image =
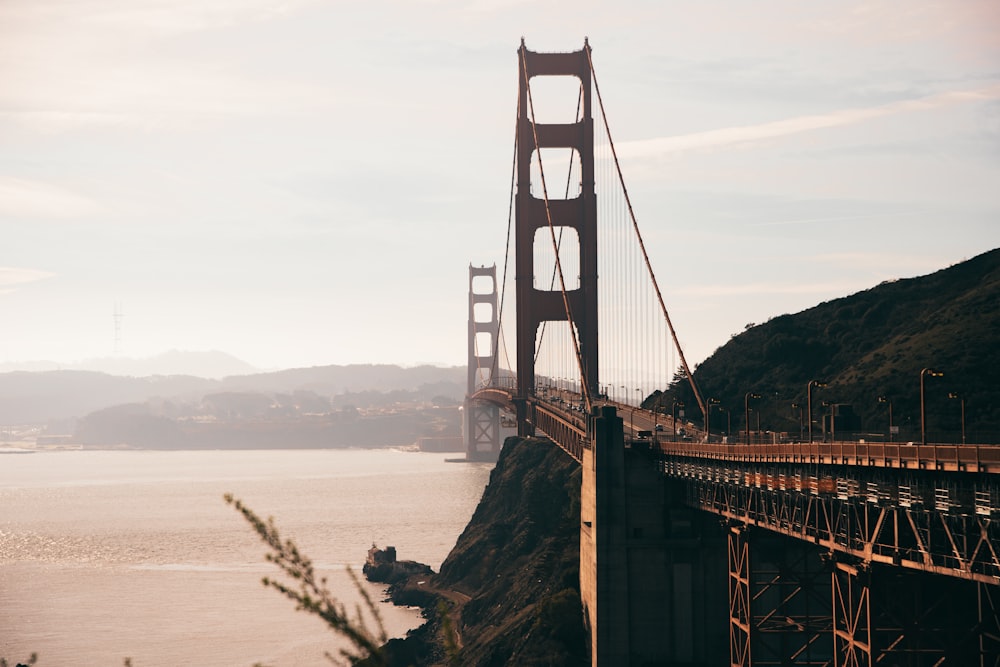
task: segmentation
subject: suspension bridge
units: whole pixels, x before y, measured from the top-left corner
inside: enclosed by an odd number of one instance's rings
[[[601,96],[589,43],[573,53],[533,53],[522,43],[517,53],[519,89],[512,164],[507,249],[502,267],[469,267],[469,394],[466,406],[467,457],[494,458],[501,447],[501,424],[508,418],[522,437],[544,435],[581,463],[581,591],[593,665],[1000,665],[1000,446],[972,444],[838,441],[833,433],[814,436],[813,381],[808,386],[808,433],[751,435],[748,393],[746,426],[740,439],[711,429],[712,402],[699,392],[671,321],[630,199]],[[689,382],[696,415],[689,420],[675,400],[669,408],[647,398],[674,382]],[[552,117],[539,118],[538,92],[552,79],[570,83],[564,106]]]

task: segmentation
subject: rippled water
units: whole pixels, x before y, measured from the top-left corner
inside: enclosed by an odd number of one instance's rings
[[[386,450],[293,450],[172,452],[69,451],[0,456],[0,657],[18,661],[37,651],[40,667],[118,665],[129,655],[137,667],[164,665],[323,665],[323,651],[336,652],[340,644],[320,621],[294,611],[291,603],[260,584],[260,577],[277,573],[263,558],[264,548],[242,517],[221,498],[230,491],[262,516],[273,516],[285,537],[292,537],[328,578],[332,591],[352,606],[357,597],[345,568],[349,565],[358,572],[371,543],[396,545],[400,557],[425,562],[437,569],[471,516],[489,476],[490,465],[445,463],[444,455]],[[420,622],[417,611],[380,606],[390,634],[400,636]],[[382,589],[370,587],[378,600]]]

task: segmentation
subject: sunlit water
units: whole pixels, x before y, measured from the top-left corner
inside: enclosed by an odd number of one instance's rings
[[[493,466],[486,464],[446,463],[444,455],[390,450],[176,451],[172,452],[74,451],[0,455],[0,657],[16,662],[37,651],[40,667],[121,665],[127,655],[137,667],[173,666],[324,665],[324,650],[335,654],[343,644],[318,620],[294,609],[294,604],[260,583],[261,577],[278,573],[263,557],[265,548],[243,518],[221,498],[230,491],[262,516],[273,516],[284,537],[291,537],[328,578],[332,592],[352,607],[358,599],[345,567],[358,573],[371,543],[396,545],[400,558],[420,561],[438,568],[474,511]],[[400,636],[420,623],[418,611],[379,604],[389,635]],[[383,588],[366,584],[381,601]]]

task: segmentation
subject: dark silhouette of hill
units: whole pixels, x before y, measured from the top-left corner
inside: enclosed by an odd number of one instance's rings
[[[854,432],[873,440],[888,432],[888,403],[892,404],[894,423],[900,430],[896,440],[920,440],[920,375],[923,368],[939,369],[945,376],[925,378],[925,405],[928,441],[961,442],[961,399],[948,397],[950,392],[965,399],[967,442],[997,442],[1000,431],[1000,252],[999,248],[929,275],[889,282],[843,298],[825,302],[800,313],[779,316],[763,324],[748,326],[693,371],[703,397],[721,401],[711,416],[714,433],[725,431],[727,408],[734,433],[744,428],[746,392],[758,393],[762,398],[752,400],[751,430],[755,430],[758,408],[762,430],[786,431],[798,437],[799,417],[791,403],[806,405],[806,385],[812,380],[829,382],[827,387],[813,389],[814,434],[827,407],[820,403],[849,404],[858,417]],[[668,412],[674,399],[685,402],[689,419],[701,421],[688,381],[678,377],[663,394],[646,399],[647,408],[658,404]]]

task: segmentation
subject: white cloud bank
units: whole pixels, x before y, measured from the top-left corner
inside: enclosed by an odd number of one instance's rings
[[[934,109],[966,103],[1000,99],[1000,83],[967,90],[945,92],[914,99],[898,101],[874,107],[846,109],[824,114],[808,115],[755,125],[739,126],[675,136],[618,143],[617,152],[622,157],[654,157],[697,150],[708,150],[744,144],[822,129],[855,124],[887,116]]]

